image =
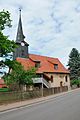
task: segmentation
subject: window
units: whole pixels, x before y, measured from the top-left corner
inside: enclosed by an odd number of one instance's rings
[[[53,84],[53,76],[51,74],[51,81]]]
[[[68,82],[68,78],[69,77],[65,76],[65,81]]]
[[[54,69],[57,70],[58,68],[58,64],[54,64]]]
[[[60,87],[62,87],[63,86],[63,82],[61,81],[60,83]]]
[[[24,50],[22,50],[22,56],[24,56]]]
[[[64,74],[63,76],[62,74],[58,77],[63,78],[64,78]]]
[[[38,68],[40,67],[40,61],[35,61],[35,67]]]

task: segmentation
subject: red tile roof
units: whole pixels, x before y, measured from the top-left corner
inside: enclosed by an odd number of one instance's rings
[[[0,84],[4,84],[4,81],[1,77],[0,80]]]
[[[29,58],[17,58],[16,60],[21,63],[24,67],[25,71],[26,70],[32,67],[35,67],[35,63]]]
[[[47,72],[60,73],[69,73],[69,72],[62,64],[59,60],[58,58],[55,58],[44,56],[32,54],[29,54],[29,58],[17,58],[17,62],[18,61],[23,65],[26,70],[30,68],[31,67],[35,67],[35,61],[40,61],[40,66],[37,70],[36,72],[39,73]],[[57,64],[58,65],[58,69],[54,69],[54,64]]]
[[[0,88],[5,87],[6,87],[6,86],[3,79],[1,77],[0,80]]]

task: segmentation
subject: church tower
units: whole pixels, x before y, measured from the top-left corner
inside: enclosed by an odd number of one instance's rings
[[[24,58],[28,58],[28,48],[29,44],[28,43],[24,41],[25,36],[24,36],[22,27],[21,14],[21,9],[18,11],[20,12],[19,17],[18,27],[17,31],[16,42],[17,47],[14,51],[13,56],[14,61],[17,57]]]

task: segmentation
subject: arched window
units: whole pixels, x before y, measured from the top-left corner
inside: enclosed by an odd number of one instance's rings
[[[68,82],[68,78],[69,77],[65,76],[65,81]]]
[[[61,81],[60,83],[60,87],[62,87],[63,86],[63,82]]]
[[[24,56],[24,50],[22,50],[22,56]]]

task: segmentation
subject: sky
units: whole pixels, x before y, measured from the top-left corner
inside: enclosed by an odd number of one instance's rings
[[[6,28],[4,32],[5,35],[9,35],[9,39],[14,40],[16,39],[17,28],[18,24],[19,16],[19,8],[23,9],[22,10],[22,17],[23,31],[26,38],[25,39],[29,44],[29,53],[37,54],[57,58],[66,66],[68,61],[70,52],[71,52],[72,48],[76,48],[80,53],[80,0],[5,0],[0,0],[0,11],[4,9],[9,11],[11,14],[12,24],[12,28]]]

